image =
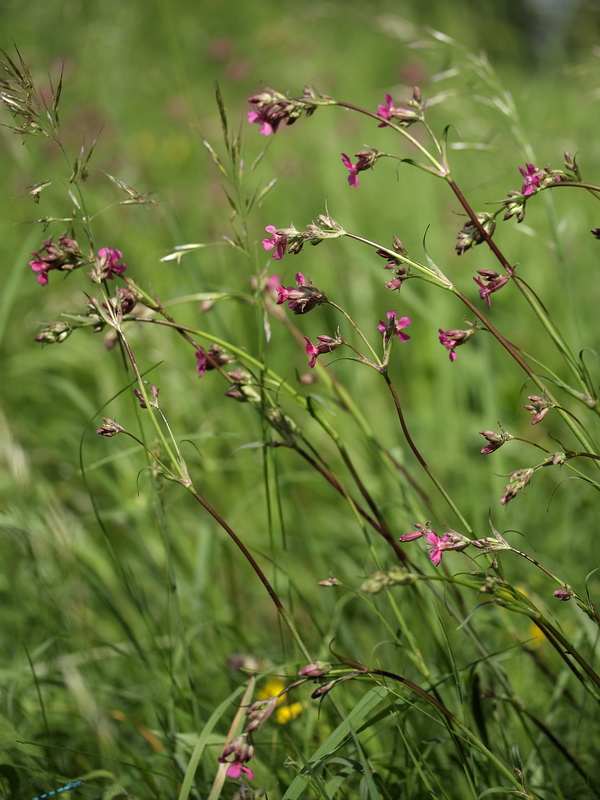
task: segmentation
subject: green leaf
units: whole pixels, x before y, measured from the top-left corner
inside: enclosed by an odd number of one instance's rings
[[[334,752],[341,747],[357,728],[366,723],[366,719],[373,709],[389,696],[389,691],[383,686],[373,686],[318,749],[313,754],[308,762],[308,766],[302,769],[302,773],[295,778],[288,788],[282,800],[295,800],[302,795],[309,780],[308,775],[301,774],[317,770],[324,765]]]

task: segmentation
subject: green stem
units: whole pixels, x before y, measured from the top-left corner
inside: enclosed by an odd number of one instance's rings
[[[533,292],[524,290],[526,285],[517,280],[516,285],[540,321],[563,356],[572,371],[588,394],[589,391],[575,358],[563,338],[553,324],[546,311]],[[465,211],[490,249],[509,276],[514,277],[514,269],[487,232],[454,180],[448,175],[446,180]]]
[[[377,669],[366,669],[366,674],[377,675],[388,678],[405,686],[421,697],[464,735],[467,740],[473,745],[493,763],[497,770],[514,786],[518,789],[518,796],[532,800],[531,795],[525,793],[523,785],[518,781],[513,770],[507,768],[481,741],[468,727],[438,700],[428,692],[408,679],[394,673]]]
[[[393,399],[394,403],[403,433],[410,448],[420,464],[460,522],[468,535],[473,533],[469,524],[442,485],[433,473],[413,441],[406,424],[399,399],[387,372],[382,373]]]
[[[212,506],[197,492],[193,486],[187,487],[194,498],[227,533],[244,556],[263,585],[274,604],[281,618],[298,646],[301,653],[308,663],[312,660],[290,616],[262,570],[246,546],[228,524]]]
[[[515,346],[504,337],[481,311],[464,295],[460,291],[453,289],[456,295],[483,324],[486,328],[508,352],[533,382],[555,407],[574,435],[587,451],[597,451],[598,449],[594,442],[590,439],[582,426],[569,414],[561,408],[558,402],[548,390],[547,386],[536,374],[522,357]]]
[[[430,163],[438,175],[443,176],[447,175],[447,169],[430,154],[428,150],[403,127],[395,124],[389,120],[385,120],[376,113],[350,103],[340,102],[336,102],[336,105],[355,111],[376,120],[381,124],[385,122],[386,126],[391,128],[399,133],[417,149]]]

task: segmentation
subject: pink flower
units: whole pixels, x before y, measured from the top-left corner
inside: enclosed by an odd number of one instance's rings
[[[64,236],[55,243],[50,239],[43,242],[42,252],[46,254],[34,253],[30,254],[34,257],[29,263],[29,267],[37,274],[37,282],[43,286],[48,284],[48,274],[50,270],[71,271],[79,266],[84,258],[76,241]]]
[[[251,111],[247,113],[247,119],[249,123],[261,123],[260,133],[263,135],[270,135],[275,133],[278,122],[272,124],[272,119],[270,122],[268,111],[267,109],[261,109],[258,111]]]
[[[280,260],[286,252],[287,242],[287,238],[285,235],[277,233],[277,229],[272,225],[268,225],[265,229],[273,238],[266,238],[261,241],[265,250],[270,250],[275,248],[273,255],[274,260]]]
[[[355,154],[357,161],[354,165],[345,153],[341,154],[343,163],[349,171],[348,182],[351,186],[358,187],[359,183],[358,178],[358,173],[372,168],[376,162],[383,154],[373,148],[359,151]]]
[[[475,277],[473,278],[475,282],[480,288],[479,290],[480,298],[486,300],[489,309],[491,306],[491,302],[490,295],[503,287],[508,282],[509,278],[506,276],[501,276],[493,270],[478,270],[478,274],[483,278],[487,285],[485,285],[480,278]]]
[[[449,541],[449,537],[446,535],[440,537],[433,531],[431,531],[426,534],[427,543],[432,546],[429,554],[432,561],[435,566],[438,566],[441,561],[442,555],[445,549],[444,544]]]
[[[99,263],[99,271],[101,279],[112,279],[124,273],[126,269],[126,263],[118,263],[123,257],[120,250],[109,248],[102,248],[98,251]]]
[[[396,108],[393,104],[391,95],[384,94],[385,104],[379,104],[377,108],[377,116],[384,120],[378,127],[385,127],[388,121],[392,121],[404,127],[409,125],[422,118],[422,113],[424,106],[421,101],[421,94],[419,88],[415,87],[412,98],[408,103]]]
[[[294,314],[303,314],[307,313],[319,305],[327,302],[325,294],[317,288],[313,286],[310,280],[307,280],[301,272],[296,274],[296,287],[285,287],[282,285],[277,286],[276,290],[278,294],[277,304],[280,305],[286,302]]]
[[[389,341],[393,335],[397,336],[401,342],[405,342],[409,340],[410,336],[402,332],[402,329],[410,325],[411,321],[409,317],[405,316],[399,319],[397,317],[397,311],[389,311],[386,315],[388,319],[387,323],[382,321],[379,323],[378,328],[385,340],[389,342]]]
[[[455,351],[456,347],[462,345],[470,339],[479,328],[477,326],[473,326],[467,330],[457,330],[453,329],[445,331],[441,329],[438,330],[440,343],[448,349],[450,361],[454,361],[457,357]]]
[[[200,377],[202,377],[206,371],[212,370],[231,362],[233,359],[224,352],[223,349],[214,344],[208,350],[200,349],[196,351],[197,369]]]
[[[322,354],[331,352],[339,347],[343,342],[340,336],[334,337],[323,335],[316,336],[319,344],[315,345],[306,337],[304,337],[306,342],[306,352],[311,358],[309,362],[309,367],[314,368],[318,356]]]
[[[349,172],[348,181],[349,185],[358,188],[359,184],[358,175],[358,161],[356,164],[352,164],[351,160],[346,154],[342,153],[342,160]]]
[[[31,253],[36,257],[28,263],[33,271],[37,273],[36,280],[42,286],[48,285],[48,272],[52,265],[47,262],[44,262],[36,253]]]
[[[229,765],[226,771],[227,778],[238,779],[240,775],[245,774],[249,780],[253,780],[254,774],[252,770],[240,761],[236,760],[232,762],[228,762],[225,758],[219,757],[218,761],[222,763],[228,763]]]
[[[392,118],[392,114],[395,109],[393,105],[391,95],[385,93],[384,97],[387,105],[379,104],[377,108],[377,115],[385,120],[389,120]],[[385,127],[385,121],[378,126],[381,127]]]
[[[451,361],[455,361],[457,357],[455,352],[455,348],[457,345],[457,341],[449,337],[450,331],[446,332],[439,328],[439,339],[440,343],[448,349],[449,353],[449,357]]]
[[[528,196],[532,195],[540,186],[540,177],[539,172],[533,164],[526,163],[525,168],[519,166],[519,170],[524,179],[521,191],[523,195]]]
[[[254,748],[249,740],[247,732],[239,736],[230,742],[225,746],[221,755],[218,759],[218,762],[229,765],[226,771],[227,776],[237,780],[244,773],[249,780],[253,780],[254,775],[251,769],[245,766],[246,762],[252,759],[254,755]]]

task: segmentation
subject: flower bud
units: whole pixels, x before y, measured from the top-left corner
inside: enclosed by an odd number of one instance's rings
[[[72,333],[73,329],[67,322],[54,322],[43,328],[35,337],[34,341],[45,344],[62,343]]]
[[[573,591],[569,589],[565,588],[566,589],[559,589],[554,591],[553,594],[554,597],[564,602],[569,601],[573,596]]]
[[[96,433],[105,437],[110,438],[120,433],[125,432],[125,429],[115,421],[109,418],[103,418],[103,423],[102,427],[96,430]]]
[[[501,505],[507,505],[517,494],[520,491],[528,485],[534,472],[533,468],[526,468],[515,471],[511,475],[509,481],[500,500]]]
[[[485,240],[482,234],[470,218],[459,232],[455,249],[458,255],[461,255],[472,247],[482,243]],[[483,212],[476,215],[478,220],[489,237],[493,235],[496,223],[494,218],[491,214]]]
[[[331,668],[331,665],[325,662],[319,661],[315,661],[299,670],[298,675],[305,677],[320,677],[328,673]]]

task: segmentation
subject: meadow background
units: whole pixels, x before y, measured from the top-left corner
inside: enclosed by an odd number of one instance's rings
[[[271,342],[264,341],[263,318],[252,301],[252,280],[267,266],[289,286],[300,269],[370,331],[391,307],[412,318],[411,344],[395,352],[391,371],[400,386],[411,432],[481,536],[487,535],[490,510],[496,527],[518,531],[524,548],[556,573],[597,597],[598,577],[585,578],[598,564],[598,515],[593,489],[548,470],[505,510],[498,503],[507,474],[529,462],[524,444],[482,460],[480,431],[502,422],[516,435],[544,439],[521,409],[532,390],[514,364],[497,359],[491,337],[479,336],[451,365],[436,330],[463,327],[463,308],[416,281],[391,300],[378,258],[343,239],[274,263],[260,245],[265,225],[304,227],[325,208],[348,229],[386,244],[397,234],[418,259],[426,231],[428,252],[469,293],[475,269],[494,267],[488,252],[453,253],[462,218],[446,186],[408,167],[382,163],[351,190],[339,155],[370,146],[402,148],[370,121],[337,109],[324,109],[267,139],[246,123],[246,98],[265,85],[298,96],[306,83],[333,97],[374,109],[387,91],[400,100],[418,83],[425,97],[447,93],[427,118],[438,132],[451,123],[464,141],[479,146],[451,153],[457,180],[479,210],[521,184],[517,167],[528,161],[560,168],[564,150],[574,153],[590,181],[600,180],[600,14],[595,3],[374,2],[257,2],[69,0],[4,0],[0,7],[0,46],[10,53],[15,43],[42,87],[65,70],[60,126],[72,156],[99,135],[86,184],[98,245],[121,249],[130,273],[164,300],[214,293],[226,296],[205,311],[197,299],[175,305],[178,319],[263,356],[274,370],[324,406],[398,536],[414,527],[413,512],[401,471],[384,470],[371,441],[383,441],[410,477],[431,491],[407,448],[377,375],[343,360],[330,369],[351,392],[374,436],[372,440],[335,405],[326,379],[303,388],[307,357],[288,329],[274,323]],[[46,235],[36,218],[70,216],[65,163],[51,145],[40,140],[26,142],[1,127],[0,196],[0,542],[0,798],[25,800],[86,775],[76,797],[177,798],[203,730],[202,754],[186,797],[207,798],[247,674],[232,668],[232,655],[250,654],[264,674],[293,676],[303,662],[250,568],[221,530],[177,486],[152,480],[144,452],[126,440],[95,436],[102,415],[143,428],[136,401],[122,392],[128,383],[119,353],[105,350],[102,335],[79,331],[58,347],[42,347],[32,341],[40,325],[83,307],[85,284],[76,275],[40,288],[26,263]],[[357,591],[366,576],[390,564],[385,545],[362,532],[347,504],[293,452],[263,448],[264,425],[251,407],[223,398],[226,385],[215,372],[198,379],[193,351],[174,335],[142,325],[131,334],[142,367],[160,387],[162,407],[184,448],[198,486],[252,551],[285,601],[313,657],[331,661],[330,647],[352,659],[409,674],[402,643],[394,636],[389,597],[362,598]],[[566,189],[530,206],[524,224],[503,223],[497,235],[512,262],[520,264],[576,352],[590,347],[590,369],[598,378],[598,243],[588,234],[600,221],[593,199]],[[478,617],[488,645],[529,707],[593,769],[600,739],[581,692],[525,617],[501,622],[492,608]],[[287,724],[267,723],[257,753],[254,785],[276,799],[335,725],[335,713],[313,702]],[[226,243],[236,229],[220,175],[201,140],[225,157],[214,83],[219,82],[232,131],[240,130],[247,166],[267,147],[261,163],[245,176],[249,189],[278,181],[244,223],[253,247],[248,255]],[[409,746],[378,766],[388,773],[380,797],[453,796],[453,759],[438,768],[445,795],[408,780],[411,764],[427,759],[437,740],[424,719],[419,757]],[[574,606],[552,603],[552,583],[514,558],[507,563],[513,582],[560,614],[560,623],[593,658],[594,629]],[[477,656],[448,620],[439,620],[453,658],[443,662],[439,629],[422,639],[424,658],[459,696],[463,671],[473,678]],[[493,303],[493,322],[512,339],[563,369],[515,297]],[[336,471],[345,472],[338,453],[313,420],[291,409],[305,436]],[[359,797],[360,776],[344,763],[345,775],[302,796]],[[529,758],[531,741],[496,710],[502,750]],[[126,206],[103,170],[157,199],[156,206]],[[328,310],[294,321],[308,337],[332,332],[338,322]],[[573,797],[581,776],[568,769],[557,777],[556,797]],[[406,625],[419,633],[428,610],[406,602]],[[177,262],[159,260],[184,243],[206,244]],[[35,206],[27,188],[43,179],[57,181]],[[340,700],[346,714],[365,692],[359,685]],[[349,588],[341,591],[316,585],[332,573]],[[557,706],[570,692],[576,712],[566,719]],[[466,569],[459,553],[445,556],[450,572]],[[554,750],[542,746],[533,755],[547,768]],[[372,764],[385,748],[369,733]],[[457,45],[436,41],[426,26],[453,37]],[[556,417],[548,430],[559,439],[568,435]],[[219,791],[229,799],[239,790],[230,780]],[[406,721],[406,742],[417,741],[415,732]],[[422,568],[433,570],[423,550]]]

